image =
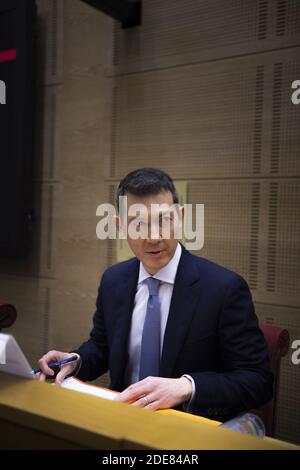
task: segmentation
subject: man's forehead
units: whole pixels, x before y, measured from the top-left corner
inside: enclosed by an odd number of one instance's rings
[[[128,205],[130,205],[136,203],[140,203],[146,205],[150,205],[153,203],[160,203],[158,204],[166,203],[170,205],[174,204],[173,203],[173,196],[171,192],[169,191],[162,191],[156,194],[140,195],[136,195],[129,193],[125,192],[124,197],[126,197]]]
[[[154,216],[167,215],[174,213],[175,209],[175,205],[171,204],[170,205],[166,203],[162,204],[150,204],[150,206],[147,206],[143,204],[139,203],[135,203],[135,204],[128,205],[127,209],[129,217],[134,217],[139,216],[147,218],[150,217]]]

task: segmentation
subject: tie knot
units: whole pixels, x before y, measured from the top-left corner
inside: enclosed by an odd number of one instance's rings
[[[146,279],[147,285],[148,285],[149,295],[152,295],[157,296],[158,294],[160,282],[160,280],[152,277],[150,277]]]

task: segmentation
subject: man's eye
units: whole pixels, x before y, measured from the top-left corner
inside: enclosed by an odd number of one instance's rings
[[[141,228],[146,226],[146,223],[142,221],[137,221],[136,220],[135,225],[137,228]]]

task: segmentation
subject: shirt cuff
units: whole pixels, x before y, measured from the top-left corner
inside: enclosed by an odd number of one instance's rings
[[[186,402],[182,404],[183,408],[185,412],[192,413],[192,406],[195,395],[196,389],[194,380],[190,375],[186,374],[185,374],[181,376],[184,377],[186,377],[191,382],[192,386],[192,393],[190,398],[189,401]]]

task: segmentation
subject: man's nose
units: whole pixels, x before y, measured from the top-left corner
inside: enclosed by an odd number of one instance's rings
[[[154,242],[154,243],[161,239],[161,230],[159,226],[156,226],[156,224],[151,224],[149,228],[148,239],[150,242]]]

